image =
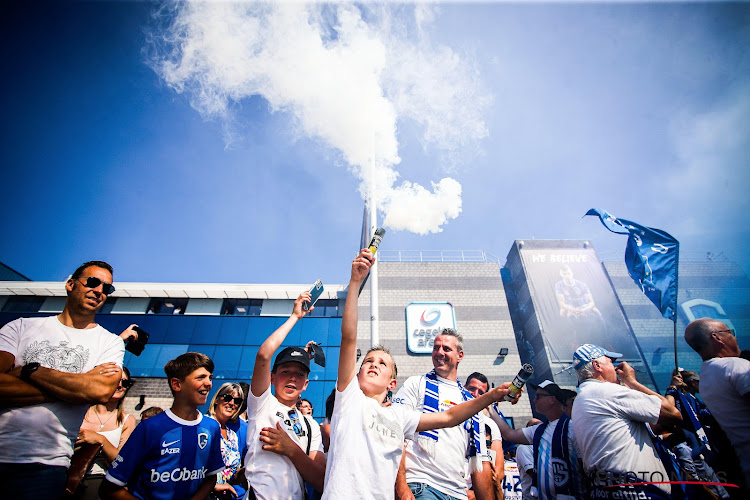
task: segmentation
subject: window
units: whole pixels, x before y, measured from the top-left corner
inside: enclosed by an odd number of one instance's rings
[[[45,297],[29,296],[12,296],[7,299],[2,309],[2,312],[25,313],[31,313],[38,312],[45,300]]]
[[[262,299],[224,299],[221,315],[255,316],[260,316],[263,301]]]
[[[154,298],[150,300],[147,311],[147,314],[184,314],[189,299],[185,298]]]
[[[107,299],[102,307],[99,312],[101,314],[110,314],[115,305],[117,298],[111,297],[109,298],[107,298]]]
[[[338,317],[338,306],[339,302],[338,299],[321,299],[316,302],[314,309],[310,314],[311,317]]]

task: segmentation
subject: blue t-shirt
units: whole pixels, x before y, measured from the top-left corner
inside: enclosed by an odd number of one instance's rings
[[[170,409],[162,413],[150,418],[136,426],[133,432],[108,470],[106,476],[107,480],[120,486],[127,486],[130,493],[141,499],[167,500],[188,498],[196,492],[205,479],[220,472],[224,467],[221,451],[221,438],[220,425],[215,420],[201,416],[193,421],[186,421],[173,414]]]

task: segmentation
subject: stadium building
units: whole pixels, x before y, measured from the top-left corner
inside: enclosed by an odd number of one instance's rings
[[[674,366],[673,323],[663,317],[631,280],[621,259],[602,262],[588,242],[575,240],[515,241],[504,262],[485,252],[412,252],[380,251],[378,273],[378,310],[371,315],[368,286],[360,296],[359,348],[364,352],[370,345],[370,317],[378,319],[379,342],[390,348],[398,365],[398,386],[408,377],[431,370],[431,341],[440,327],[455,327],[463,335],[465,356],[458,369],[461,382],[473,371],[483,372],[494,385],[511,380],[525,362],[533,363],[537,382],[549,377],[564,387],[575,388],[575,372],[569,368],[576,344],[592,341],[619,351],[636,368],[640,381],[664,393]],[[136,382],[124,404],[127,411],[136,414],[150,406],[170,407],[171,398],[163,370],[164,363],[187,351],[200,351],[215,360],[214,390],[225,381],[249,381],[257,349],[267,336],[287,319],[296,296],[310,284],[279,285],[237,284],[116,283],[117,288],[97,316],[98,323],[117,334],[134,322],[150,334],[149,344],[139,357],[126,353],[125,362]],[[750,280],[736,263],[709,259],[680,262],[677,333],[680,367],[699,371],[700,361],[681,337],[689,320],[704,316],[715,317],[736,330],[741,347],[750,345],[748,331],[750,316]],[[311,364],[310,383],[304,396],[314,402],[314,417],[323,419],[325,398],[335,385],[345,286],[328,284],[313,313],[296,324],[283,345],[304,345],[311,340],[321,343],[326,356],[326,367]],[[65,303],[64,282],[33,282],[11,269],[0,282],[0,325],[21,316],[40,316],[60,313]],[[504,413],[519,426],[532,416],[531,398],[525,398]]]

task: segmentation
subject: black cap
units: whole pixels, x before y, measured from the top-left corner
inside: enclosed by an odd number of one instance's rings
[[[296,362],[302,364],[309,373],[310,369],[310,360],[309,353],[304,348],[298,347],[288,347],[284,349],[277,355],[272,368],[272,372],[275,372],[277,367],[282,364],[289,362]]]
[[[553,382],[549,380],[545,380],[538,385],[533,383],[529,382],[529,384],[535,391],[539,389],[543,389],[556,398],[559,402],[563,403],[566,401],[563,397],[562,389],[558,385]]]

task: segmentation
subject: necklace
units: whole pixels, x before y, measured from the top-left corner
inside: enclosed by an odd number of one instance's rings
[[[104,429],[103,428],[107,422],[111,419],[115,412],[114,411],[110,412],[109,411],[107,412],[111,414],[110,415],[103,423],[101,420],[98,413],[95,408],[92,408],[92,411],[96,416],[99,421],[100,425],[100,429]]]

